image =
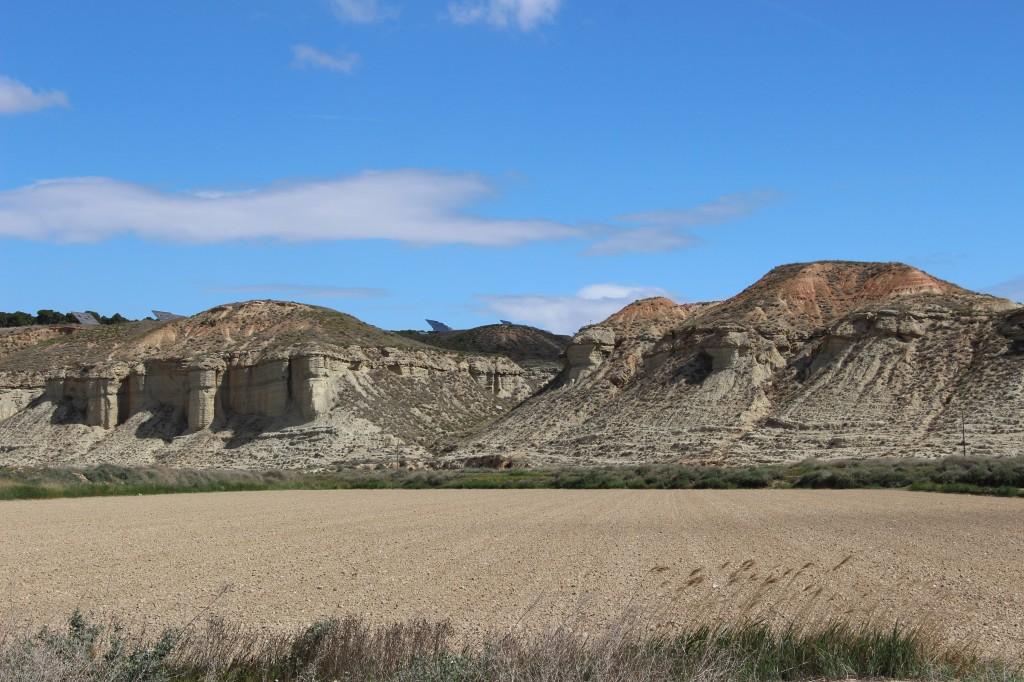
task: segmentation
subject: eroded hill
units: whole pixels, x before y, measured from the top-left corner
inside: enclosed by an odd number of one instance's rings
[[[581,329],[563,349],[564,338],[524,326],[498,325],[441,334],[392,334],[335,311],[294,303],[258,301],[220,306],[187,319],[88,328],[56,327],[5,330],[0,336],[0,464],[153,463],[199,467],[310,468],[371,463],[440,466],[520,462],[592,464],[681,461],[733,464],[821,457],[938,456],[961,452],[961,429],[966,430],[969,454],[1024,455],[1024,306],[966,290],[899,263],[816,262],[778,267],[736,296],[721,302],[677,304],[663,297],[636,301],[601,323]]]
[[[396,461],[422,462],[447,439],[492,419],[526,397],[532,390],[523,369],[506,357],[446,351],[380,330],[343,313],[294,303],[256,301],[217,307],[193,317],[164,323],[150,321],[62,333],[24,330],[38,337],[33,343],[7,344],[10,351],[0,357],[0,450],[6,463],[78,463],[106,461],[200,466],[317,467],[337,462]]]
[[[1024,453],[1024,310],[1008,301],[971,292],[900,263],[821,262],[781,266],[735,297],[718,303],[677,306],[663,299],[636,303],[601,323],[581,330],[566,349],[567,365],[548,391],[532,397],[460,449],[466,455],[586,463],[691,460],[725,463],[777,461],[815,456],[854,457],[955,454],[961,450],[961,414],[966,427],[970,453],[996,455]]]

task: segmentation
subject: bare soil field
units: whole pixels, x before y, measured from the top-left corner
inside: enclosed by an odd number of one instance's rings
[[[320,617],[350,613],[385,622],[419,616],[451,620],[468,638],[493,628],[577,621],[592,627],[619,619],[625,611],[641,611],[656,627],[724,616],[769,614],[924,622],[941,629],[950,640],[976,643],[984,653],[1020,657],[1024,649],[1024,500],[892,491],[726,491],[405,490],[399,491],[299,491],[177,495],[0,503],[0,624],[60,623],[75,609],[149,628],[185,623],[205,610],[269,629],[303,625]]]

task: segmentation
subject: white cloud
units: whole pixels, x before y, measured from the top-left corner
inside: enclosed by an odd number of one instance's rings
[[[673,228],[707,226],[747,217],[772,202],[778,199],[778,193],[770,190],[759,190],[750,192],[736,193],[723,196],[713,201],[687,209],[658,211],[628,214],[618,217],[623,222]]]
[[[388,295],[385,290],[377,288],[355,287],[343,287],[295,284],[255,284],[238,286],[216,287],[208,290],[212,292],[235,294],[244,294],[273,293],[320,298],[340,298],[353,299],[380,298]]]
[[[524,31],[532,30],[542,23],[553,21],[562,4],[562,0],[459,0],[448,3],[448,16],[455,23],[465,25],[469,24],[484,23],[499,28],[516,27]]]
[[[45,108],[57,106],[68,107],[68,99],[65,93],[59,91],[39,92],[16,80],[0,75],[0,115],[8,115],[34,111]]]
[[[368,172],[343,179],[286,184],[239,193],[199,192],[164,192],[127,182],[98,177],[71,178],[48,180],[0,192],[0,236],[69,242],[96,241],[120,234],[184,242],[207,243],[246,239],[276,239],[288,241],[382,239],[417,244],[466,244],[486,246],[514,245],[530,241],[582,236],[582,230],[545,220],[509,220],[478,217],[466,211],[469,205],[494,193],[493,188],[478,176],[441,174],[422,171]]]
[[[396,8],[380,4],[377,0],[331,0],[331,6],[336,16],[341,20],[346,22],[367,24],[394,18],[398,13]]]
[[[300,67],[315,67],[345,73],[351,73],[360,61],[360,56],[355,53],[351,53],[340,55],[332,55],[309,45],[299,44],[293,46],[293,66]]]
[[[610,284],[592,284],[581,289],[573,296],[518,295],[480,297],[487,309],[502,318],[525,323],[559,333],[572,334],[583,326],[599,322],[636,300],[656,296],[667,296],[667,291],[657,287]]]
[[[649,253],[670,251],[690,247],[699,242],[698,238],[689,234],[682,234],[667,230],[655,228],[641,228],[616,231],[609,236],[597,242],[584,252],[588,255],[611,255],[625,253]]]
[[[747,217],[778,198],[778,194],[770,189],[726,195],[710,202],[686,209],[644,212],[627,214],[618,217],[617,222],[638,226],[629,229],[613,228],[586,250],[586,255],[611,255],[625,253],[646,253],[670,251],[697,245],[701,240],[690,232],[695,228],[719,224]]]

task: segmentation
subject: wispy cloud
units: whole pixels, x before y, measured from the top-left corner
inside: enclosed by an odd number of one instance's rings
[[[654,226],[678,228],[707,226],[747,217],[779,198],[779,194],[771,190],[757,190],[749,192],[736,193],[723,196],[713,201],[690,208],[679,210],[667,210],[627,214],[619,217],[622,222]]]
[[[337,17],[344,22],[366,24],[373,23],[394,18],[398,15],[398,8],[391,6],[385,5],[375,0],[331,0],[331,7]]]
[[[668,296],[667,292],[659,287],[613,284],[592,284],[581,289],[573,295],[561,296],[527,295],[479,296],[487,310],[502,318],[529,324],[559,333],[572,334],[585,325],[599,322],[637,299],[655,296]]]
[[[658,228],[639,228],[635,229],[617,230],[606,237],[595,243],[584,252],[585,255],[610,255],[626,253],[651,253],[671,251],[691,247],[697,244],[700,240],[694,235],[674,232],[670,230]]]
[[[343,287],[295,284],[253,284],[249,285],[216,287],[207,290],[211,292],[231,294],[248,294],[272,293],[319,298],[334,298],[355,299],[378,298],[384,297],[388,294],[385,289],[360,287]]]
[[[6,76],[0,75],[0,115],[10,115],[34,111],[55,106],[66,107],[69,103],[65,93],[58,91],[51,91],[45,92],[37,91],[22,83]]]
[[[451,175],[421,171],[368,172],[343,179],[286,184],[240,192],[165,192],[109,178],[91,177],[48,180],[0,192],[0,236],[69,242],[97,241],[124,233],[146,238],[196,243],[207,243],[249,239],[275,239],[289,241],[380,239],[416,244],[465,244],[485,246],[504,246],[539,240],[583,236],[580,229],[551,221],[484,218],[471,214],[467,207],[495,193],[494,187],[476,175]]]
[[[293,67],[309,67],[320,68],[343,73],[351,73],[360,61],[360,56],[356,53],[349,53],[338,55],[333,55],[322,51],[312,46],[304,44],[293,45]]]
[[[1009,280],[993,286],[985,290],[989,293],[1010,299],[1016,302],[1020,302],[1024,303],[1024,277]]]
[[[711,226],[745,218],[755,213],[778,198],[778,193],[769,189],[749,192],[729,194],[712,201],[689,208],[632,213],[619,216],[616,220],[619,226],[606,231],[609,235],[598,240],[585,253],[589,255],[608,255],[626,253],[646,253],[670,251],[693,246],[701,242],[691,231],[696,228]],[[625,229],[621,225],[631,225]]]
[[[498,28],[517,28],[523,31],[529,31],[544,23],[553,22],[562,4],[562,0],[457,0],[448,3],[448,16],[454,23],[465,25],[482,23]]]

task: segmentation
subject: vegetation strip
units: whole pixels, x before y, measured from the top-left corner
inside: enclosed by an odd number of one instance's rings
[[[1022,671],[1011,663],[981,659],[967,651],[948,647],[920,629],[899,626],[852,625],[837,621],[806,627],[794,625],[775,627],[759,621],[719,626],[696,625],[669,633],[657,633],[625,618],[620,626],[596,635],[571,626],[544,633],[517,631],[490,634],[474,645],[457,644],[451,624],[417,620],[378,627],[356,617],[324,620],[293,633],[269,634],[213,618],[149,638],[129,634],[120,626],[101,627],[75,612],[64,629],[23,634],[0,631],[0,680],[122,681],[219,680],[229,681],[368,680],[390,681],[579,680],[633,682],[643,680],[730,680],[734,681],[867,679],[1024,681]]]
[[[798,463],[741,467],[701,467],[670,464],[583,468],[488,470],[458,469],[424,470],[342,470],[313,473],[290,471],[254,471],[99,465],[83,468],[0,468],[0,500],[206,492],[355,489],[504,489],[552,488],[571,489],[699,489],[784,488],[885,488],[924,491],[1024,497],[1024,457],[1002,458],[954,457],[939,459],[810,460]]]

